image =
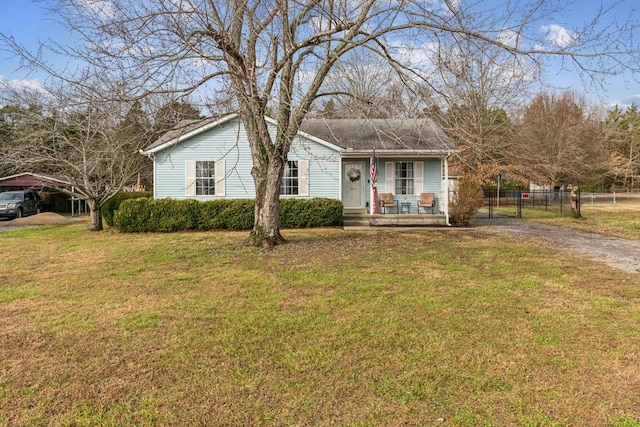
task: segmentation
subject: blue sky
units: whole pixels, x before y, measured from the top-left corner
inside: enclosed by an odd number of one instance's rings
[[[33,51],[37,50],[38,42],[50,39],[63,44],[71,42],[69,33],[55,22],[56,17],[47,14],[46,7],[48,0],[36,2],[29,0],[0,0],[0,32],[6,35],[13,35],[17,41]],[[616,104],[624,107],[632,102],[640,103],[640,84],[632,79],[631,75],[607,78],[605,85],[606,93],[598,95],[596,91],[582,85],[576,75],[567,72],[559,73],[550,70],[546,77],[554,87],[571,88],[585,94],[590,101],[604,104],[610,106]],[[17,86],[22,85],[29,86],[44,79],[43,75],[20,68],[20,61],[16,58],[11,58],[7,52],[1,50],[0,44],[0,84],[5,84]],[[563,14],[563,25],[579,24],[594,15],[601,4],[601,0],[582,0],[571,6],[567,6]],[[64,64],[64,58],[56,58],[52,56],[47,59],[53,61],[59,68]],[[556,22],[547,22],[548,27],[553,29]],[[630,6],[634,4],[634,0],[626,0]],[[484,0],[497,3],[501,4],[500,0]],[[557,35],[562,38],[562,32]],[[608,4],[608,0],[602,1]]]

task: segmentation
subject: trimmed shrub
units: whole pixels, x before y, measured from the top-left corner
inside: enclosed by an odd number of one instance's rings
[[[217,229],[236,230],[251,230],[254,224],[255,201],[248,199],[223,199],[201,202],[190,199],[185,200],[140,198],[142,199],[123,200],[114,216],[114,224],[121,232],[168,232],[190,230],[213,230]],[[314,199],[281,199],[280,228],[298,228],[342,225],[343,204],[338,200],[318,198]]]
[[[149,191],[145,192],[122,192],[118,193],[109,199],[102,205],[101,209],[101,213],[105,223],[112,228],[114,225],[114,215],[115,211],[119,208],[120,204],[125,200],[135,198],[142,198],[144,197],[149,198],[153,196],[153,192]]]
[[[121,232],[171,232],[196,229],[198,224],[196,220],[197,216],[196,212],[199,202],[194,200],[153,199],[145,198],[139,199],[131,199],[123,201],[114,216],[114,224]]]
[[[197,229],[198,223],[198,210],[200,202],[192,199],[181,200],[167,199],[157,199],[152,201],[152,214],[153,231],[164,232],[171,232]]]
[[[148,198],[142,198],[138,199],[134,199],[124,200],[114,214],[113,222],[115,227],[122,232],[143,232],[150,231],[151,219],[152,214],[151,205],[154,199]]]
[[[221,213],[224,223],[224,229],[231,230],[249,230],[253,228],[255,215],[254,213],[255,203],[253,200],[245,199],[232,199],[227,201],[227,206]]]
[[[343,205],[339,200],[324,198],[315,198],[313,199],[282,199],[280,203],[280,211],[279,224],[281,228],[303,228],[327,226],[341,226],[343,223]]]
[[[225,229],[224,216],[223,218],[222,213],[226,207],[228,201],[223,199],[201,202],[199,207],[198,224],[198,229],[201,230]]]

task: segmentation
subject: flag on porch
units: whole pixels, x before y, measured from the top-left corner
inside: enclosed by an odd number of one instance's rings
[[[375,149],[374,147],[370,160],[370,181],[372,189],[372,203],[373,205],[371,211],[373,214],[377,214],[377,190],[376,186],[377,178],[377,161],[375,153]]]

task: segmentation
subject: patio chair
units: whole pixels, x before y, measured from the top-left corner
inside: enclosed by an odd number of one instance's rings
[[[393,198],[393,194],[391,193],[380,193],[379,196],[379,204],[385,214],[386,214],[386,209],[389,208],[394,208],[396,209],[396,213],[398,213],[398,204]]]
[[[432,214],[435,214],[436,204],[435,193],[421,193],[418,201],[417,202],[417,210],[419,214],[422,207],[425,211],[430,208]]]

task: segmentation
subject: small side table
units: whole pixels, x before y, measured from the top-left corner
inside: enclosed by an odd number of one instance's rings
[[[400,202],[399,203],[399,213],[405,213],[409,214],[410,212],[410,202],[404,201]]]

